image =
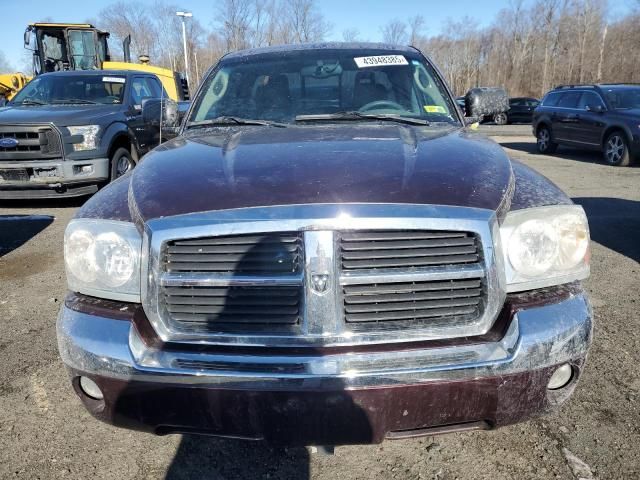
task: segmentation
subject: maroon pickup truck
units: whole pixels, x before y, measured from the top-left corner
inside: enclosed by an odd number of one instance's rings
[[[59,349],[76,393],[94,417],[114,425],[162,434],[187,432],[296,445],[362,444],[454,431],[495,428],[542,414],[568,399],[580,377],[592,336],[592,314],[582,282],[589,274],[589,231],[584,211],[546,178],[508,157],[501,147],[465,126],[502,108],[507,99],[496,90],[477,89],[468,92],[465,119],[435,65],[417,49],[377,44],[323,44],[257,49],[228,54],[208,72],[181,126],[163,125],[178,136],[152,151],[131,171],[96,194],[66,227],[65,254],[69,291],[57,321]]]

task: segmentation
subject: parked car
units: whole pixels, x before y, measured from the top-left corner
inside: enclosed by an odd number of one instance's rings
[[[58,346],[75,391],[91,414],[108,423],[158,434],[186,432],[298,445],[359,444],[463,430],[488,429],[518,422],[556,407],[568,399],[581,375],[592,334],[592,315],[582,280],[589,275],[589,235],[585,212],[545,177],[509,158],[499,145],[469,130],[442,75],[418,49],[380,44],[332,44],[269,47],[237,52],[223,57],[204,79],[177,137],[147,154],[139,166],[96,194],[78,212],[65,232],[65,258],[69,290],[57,322]],[[500,111],[508,100],[495,89],[476,89],[469,92],[470,119]]]
[[[128,71],[100,71],[92,70],[43,74],[30,82],[4,108],[0,108],[0,198],[45,198],[79,196],[94,193],[100,185],[116,179],[134,167],[144,154],[159,143],[159,108],[157,122],[142,117],[142,106],[149,98],[158,98],[164,95],[160,82],[155,75]]]
[[[509,109],[505,112],[501,112],[495,115],[494,116],[494,122],[499,125],[504,125],[512,123],[531,123],[534,109],[538,106],[540,102],[538,99],[527,97],[517,97],[509,99]]]
[[[553,154],[559,145],[564,145],[601,151],[607,164],[617,166],[629,166],[640,154],[640,85],[624,84],[602,84],[600,85],[573,85],[561,86],[549,92],[535,111],[533,119],[533,132],[537,139],[537,147],[539,152],[546,154]]]

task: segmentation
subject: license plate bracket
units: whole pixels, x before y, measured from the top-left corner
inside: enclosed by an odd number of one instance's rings
[[[11,169],[0,169],[0,180],[5,181],[29,181],[29,176],[26,168],[13,168]]]

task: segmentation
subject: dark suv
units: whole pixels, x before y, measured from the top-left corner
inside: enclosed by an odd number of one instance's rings
[[[628,166],[640,153],[640,85],[624,84],[561,86],[549,92],[535,111],[533,117],[533,132],[537,139],[538,151],[546,154],[555,152],[559,144],[602,151],[606,162],[611,165],[620,166]]]

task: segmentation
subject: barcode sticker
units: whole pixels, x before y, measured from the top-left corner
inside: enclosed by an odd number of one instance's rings
[[[113,83],[125,83],[125,78],[121,77],[103,77],[102,80],[103,82],[108,83],[106,82]]]
[[[384,55],[382,56],[354,57],[354,60],[358,68],[363,68],[381,66],[408,65],[406,58],[402,55]]]

